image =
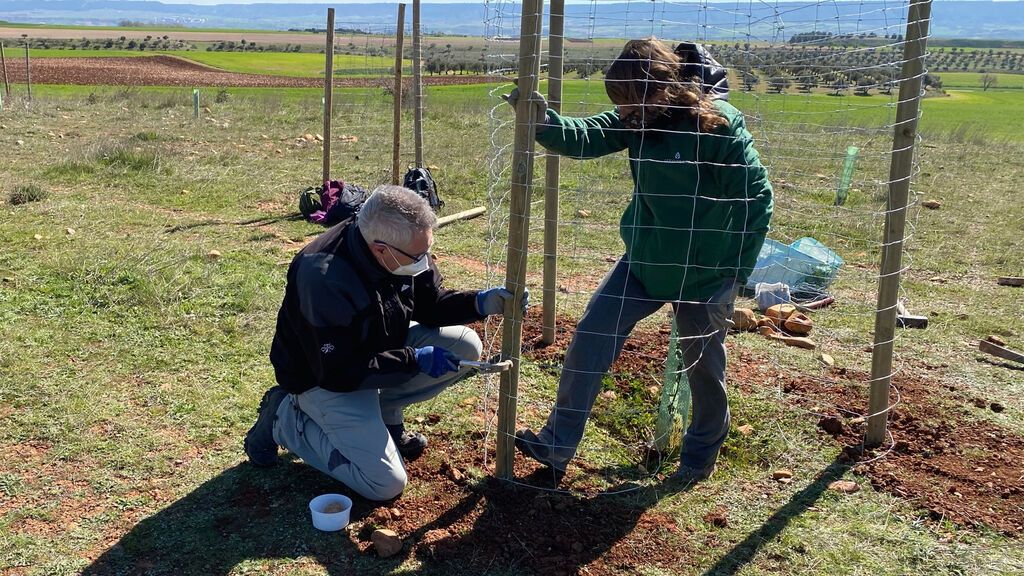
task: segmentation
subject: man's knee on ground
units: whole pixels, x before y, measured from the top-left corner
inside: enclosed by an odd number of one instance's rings
[[[379,501],[383,501],[390,500],[400,495],[404,490],[408,482],[407,474],[403,468],[397,468],[392,471],[392,473],[385,477],[372,479],[367,479],[366,483],[360,488],[352,487],[362,496],[370,500]]]

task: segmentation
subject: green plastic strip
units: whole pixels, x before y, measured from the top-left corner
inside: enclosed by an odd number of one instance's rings
[[[856,160],[859,150],[857,146],[848,146],[847,153],[844,162],[843,169],[836,195],[835,206],[841,206],[846,202],[852,180]]]
[[[683,368],[682,351],[678,344],[678,331],[676,322],[673,318],[671,329],[669,347],[664,380],[655,432],[655,446],[662,454],[675,455],[680,450],[684,433],[688,423],[691,399],[687,376]]]

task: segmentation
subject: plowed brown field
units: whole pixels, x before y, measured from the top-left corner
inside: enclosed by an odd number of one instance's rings
[[[138,86],[239,87],[323,87],[323,80],[318,78],[262,75],[227,72],[174,56],[155,55],[151,56],[129,57],[39,58],[31,61],[31,80],[35,84],[117,85]],[[489,81],[489,77],[469,75],[452,75],[448,76],[423,76],[425,85],[455,85],[484,83]],[[336,78],[334,82],[337,87],[367,87],[381,85],[382,77]],[[25,78],[24,62],[19,60],[7,62],[9,79],[13,82],[23,82]]]

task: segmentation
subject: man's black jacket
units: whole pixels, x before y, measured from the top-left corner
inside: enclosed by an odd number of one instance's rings
[[[414,277],[393,275],[382,267],[372,255],[354,220],[349,220],[328,230],[300,251],[289,266],[284,300],[280,309],[270,355],[278,383],[291,393],[298,394],[317,386],[336,392],[384,388],[401,384],[419,371],[413,348],[405,346],[411,320],[430,326],[465,324],[482,318],[475,308],[476,291],[454,291],[443,288],[441,274],[431,260],[430,269]]]

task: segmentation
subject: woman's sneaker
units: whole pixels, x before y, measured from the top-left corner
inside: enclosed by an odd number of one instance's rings
[[[554,474],[555,484],[557,485],[565,475],[565,469],[555,465],[550,457],[550,447],[542,442],[533,431],[526,429],[520,429],[515,432],[515,439],[514,443],[517,450],[525,456],[538,462],[551,469]]]
[[[269,467],[275,465],[278,461],[278,446],[273,437],[273,427],[276,420],[277,409],[288,394],[281,386],[274,386],[265,393],[260,403],[257,420],[247,433],[244,442],[244,450],[252,464],[259,467]]]

